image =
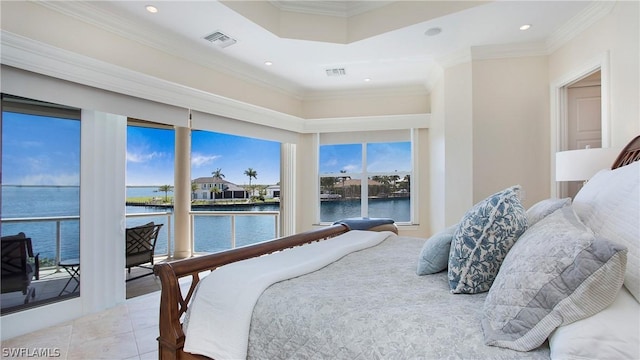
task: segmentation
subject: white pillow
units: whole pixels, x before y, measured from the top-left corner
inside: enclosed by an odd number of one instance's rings
[[[626,271],[624,283],[632,295],[640,302],[640,160],[632,164],[613,170],[602,170],[589,180],[573,199],[573,206],[576,213],[585,224],[598,235],[625,246],[628,250]]]
[[[588,318],[560,327],[549,337],[550,353],[551,359],[566,360],[579,359],[584,360],[588,359],[599,360],[640,359],[640,306],[626,288],[622,287],[616,299],[612,305],[600,312]]]
[[[571,198],[567,197],[568,198],[551,198],[540,201],[529,208],[526,212],[527,217],[528,221],[528,227],[532,226],[536,223],[557,210],[563,207],[571,205]]]

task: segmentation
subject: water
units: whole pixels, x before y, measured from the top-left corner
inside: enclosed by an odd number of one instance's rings
[[[2,186],[2,219],[32,217],[67,216],[79,216],[79,187],[40,186],[36,187],[20,186]],[[195,216],[195,252],[214,252],[231,248],[231,216]],[[42,222],[14,223],[3,221],[0,228],[2,235],[15,234],[22,231],[32,238],[34,250],[42,258],[55,259],[56,221]],[[273,216],[237,216],[235,222],[236,247],[270,239],[276,236],[275,220]],[[148,206],[126,206],[126,214],[142,213],[169,212],[169,215],[127,218],[126,226],[130,227],[152,222],[166,224],[161,230],[156,246],[156,254],[167,254],[168,218],[171,217],[171,233],[175,222],[173,218],[172,209]],[[409,221],[409,198],[396,198],[392,199],[369,199],[369,217],[391,217],[398,221]],[[360,216],[360,202],[355,200],[321,202],[321,220],[330,222],[340,219]],[[61,259],[79,258],[79,219],[61,221]],[[270,204],[255,206],[240,205],[230,206],[219,206],[198,210],[245,211],[279,211],[279,204]],[[158,187],[127,187],[127,197],[164,197],[164,192],[157,192]]]
[[[392,218],[397,222],[410,222],[410,200],[408,196],[399,198],[369,199],[368,216],[372,218]],[[361,217],[361,204],[360,199],[354,199],[352,200],[326,201],[321,202],[321,221],[326,222],[332,222],[336,220],[357,217]]]
[[[48,187],[14,186],[2,186],[2,199],[1,215],[2,219],[13,218],[23,218],[63,216],[79,216],[79,187],[64,187],[52,186]],[[1,225],[0,231],[3,236],[24,232],[27,236],[32,238],[33,249],[34,253],[40,253],[41,262],[55,259],[56,239],[56,221],[38,222],[20,222],[16,223],[3,221]],[[79,219],[60,221],[61,245],[61,259],[79,258]]]
[[[51,187],[2,186],[2,219],[15,218],[27,218],[61,216],[79,216],[79,187]],[[231,236],[232,232],[230,215],[218,217],[195,217],[195,252],[213,252],[231,248]],[[40,254],[40,260],[56,258],[56,221],[22,222],[11,222],[3,221],[0,230],[3,236],[23,232],[32,239],[34,252]],[[275,238],[276,232],[274,216],[243,216],[235,218],[236,247]],[[169,228],[168,218],[170,217],[172,226],[171,231],[173,240],[173,209],[147,206],[126,206],[126,214],[168,212],[168,215],[127,218],[126,226],[131,227],[144,224],[151,221],[166,225],[161,229],[156,246],[156,254],[166,254]],[[61,221],[61,259],[79,258],[79,219]],[[279,211],[279,204],[257,206],[220,206],[215,208],[205,208],[200,210],[245,211]],[[164,197],[164,193],[157,192],[157,187],[128,187],[126,197]]]

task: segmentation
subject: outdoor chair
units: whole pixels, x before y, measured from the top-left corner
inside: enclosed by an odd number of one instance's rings
[[[31,282],[34,276],[37,281],[39,278],[39,253],[34,256],[33,252],[31,238],[26,237],[25,233],[21,232],[15,235],[1,237],[1,293],[7,293],[21,291],[25,296],[24,303],[27,304],[31,299],[35,298],[35,288],[31,286]]]
[[[129,281],[153,274],[152,268],[154,260],[154,252],[159,231],[163,224],[154,224],[154,221],[147,224],[126,229],[126,267],[129,273],[131,273],[131,268],[136,266],[146,268],[152,271],[142,275],[127,279],[126,281]],[[143,266],[146,264],[151,264],[148,266]]]

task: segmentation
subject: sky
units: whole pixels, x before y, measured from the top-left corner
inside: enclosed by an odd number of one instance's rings
[[[6,185],[78,185],[80,180],[80,121],[53,118],[4,112],[2,120],[2,183]],[[271,185],[279,182],[280,162],[280,144],[275,142],[203,131],[192,131],[191,178],[210,177],[212,172],[219,168],[226,180],[238,185],[249,184],[249,179],[243,172],[250,167],[257,172],[257,178],[252,179],[252,184],[260,184]],[[143,186],[174,185],[174,132],[170,130],[128,126],[127,130],[126,173],[126,185],[131,186]]]
[[[3,112],[2,123],[2,183],[8,185],[79,185],[80,175],[80,121],[70,120]]]
[[[257,178],[251,180],[252,184],[272,185],[279,182],[280,174],[280,144],[276,142],[205,131],[192,131],[191,170],[191,178],[210,177],[216,169],[221,169],[224,179],[238,185],[248,185],[250,179],[243,173],[250,167],[257,172]],[[127,185],[131,186],[150,185],[173,185],[174,147],[175,143],[173,130],[155,129],[128,126],[127,135]]]
[[[365,147],[367,163],[365,167],[367,172],[410,172],[411,168],[411,142],[395,142],[393,143],[370,143]],[[349,173],[355,173],[362,172],[362,167],[363,148],[361,144],[341,144],[337,145],[324,145],[320,146],[319,167],[320,174],[327,174],[331,173],[336,174],[342,171]]]
[[[3,112],[2,122],[2,183],[6,185],[78,185],[80,177],[80,121]],[[249,167],[257,172],[257,178],[252,179],[251,184],[273,185],[280,181],[280,144],[276,142],[205,131],[192,131],[191,178],[210,177],[216,169],[221,169],[224,179],[238,185],[248,185],[249,179],[244,173]],[[126,175],[126,186],[147,186],[174,185],[174,130],[127,126]],[[411,170],[411,142],[368,144],[366,148],[367,158],[366,170],[370,172],[402,172]],[[358,144],[342,145],[323,145],[320,150],[320,174],[362,171],[362,146]]]

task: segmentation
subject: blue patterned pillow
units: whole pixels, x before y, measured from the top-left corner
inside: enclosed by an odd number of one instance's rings
[[[517,185],[506,189],[491,196],[478,203],[465,214],[454,234],[451,245],[448,263],[448,276],[451,293],[476,293],[485,292],[489,290],[507,253],[527,227],[527,219],[526,212],[519,199],[520,186]]]

